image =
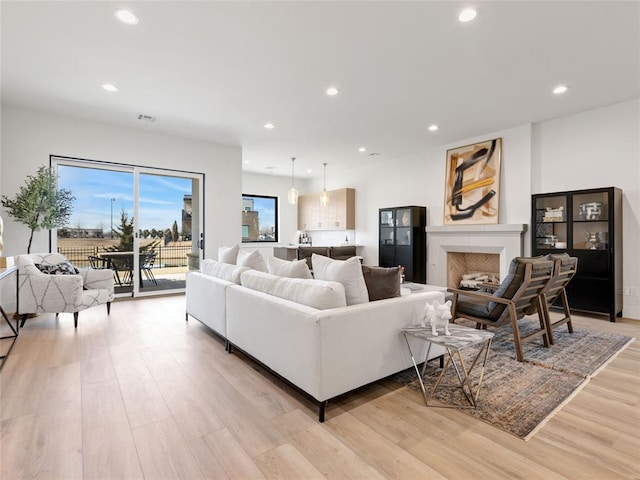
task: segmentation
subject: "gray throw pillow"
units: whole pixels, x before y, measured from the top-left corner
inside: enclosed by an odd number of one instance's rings
[[[401,296],[401,271],[400,267],[375,267],[362,265],[362,270],[369,297],[369,301],[374,301]]]

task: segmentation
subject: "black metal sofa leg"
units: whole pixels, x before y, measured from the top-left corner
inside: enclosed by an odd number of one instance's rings
[[[73,313],[74,317],[74,328],[77,328],[78,322],[78,320],[79,312],[75,312]]]

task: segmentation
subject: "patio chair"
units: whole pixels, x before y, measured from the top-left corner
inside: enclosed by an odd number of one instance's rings
[[[57,318],[59,313],[66,312],[74,313],[74,327],[77,328],[79,311],[101,304],[107,304],[107,313],[110,314],[110,305],[114,295],[114,280],[112,272],[105,269],[76,269],[63,255],[56,253],[18,255],[15,259],[19,269],[18,286],[18,312],[22,317],[21,328],[30,314],[41,313],[55,313]]]
[[[552,278],[554,263],[549,260],[519,257],[512,260],[507,277],[503,281],[498,289],[493,294],[449,288],[449,292],[453,293],[452,316],[452,322],[459,318],[464,318],[476,322],[476,328],[497,327],[507,323],[511,324],[517,360],[523,361],[523,353],[522,344],[541,335],[545,347],[550,346],[550,334],[546,323],[543,302],[542,292]],[[525,334],[520,333],[518,321],[533,311],[538,313],[539,328]]]
[[[156,253],[147,253],[142,256],[141,261],[142,262],[141,267],[142,272],[143,272],[148,280],[153,282],[155,286],[158,284],[152,271],[156,257]]]

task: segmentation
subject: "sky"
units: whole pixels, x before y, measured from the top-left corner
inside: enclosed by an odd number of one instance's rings
[[[134,215],[133,200],[133,173],[60,165],[58,165],[58,187],[70,190],[75,198],[71,217],[68,226],[86,228],[102,228],[106,233],[110,230],[112,210],[114,228],[120,225],[121,212],[123,208],[129,219]],[[183,195],[192,195],[192,179],[185,178],[145,174],[140,174],[139,226],[141,230],[154,228],[158,230],[171,228],[175,220],[180,231],[182,219]]]
[[[275,218],[276,216],[276,202],[273,197],[262,197],[246,195],[242,199],[251,198],[254,200],[254,211],[259,211],[259,224],[261,229],[265,227],[270,228],[274,228],[276,224]]]

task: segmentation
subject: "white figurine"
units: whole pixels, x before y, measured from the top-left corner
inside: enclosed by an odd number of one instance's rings
[[[451,312],[451,301],[450,300],[442,304],[437,301],[432,304],[428,303],[425,305],[423,318],[422,322],[422,326],[427,326],[428,323],[431,327],[433,336],[438,336],[437,329],[438,322],[443,325],[445,335],[449,336],[450,334],[448,327],[449,321],[452,317]]]

